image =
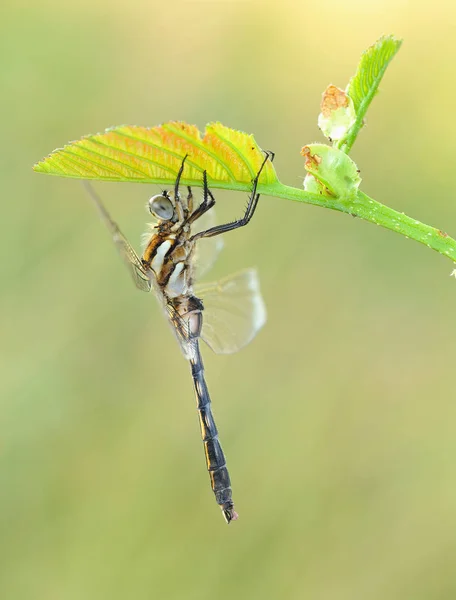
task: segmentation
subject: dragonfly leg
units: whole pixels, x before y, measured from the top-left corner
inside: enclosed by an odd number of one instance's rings
[[[178,198],[179,194],[179,187],[185,164],[185,162],[188,156],[188,154],[186,154],[183,159],[175,181],[174,190],[175,198]]]
[[[193,211],[193,195],[192,190],[190,186],[187,186],[188,193],[187,198],[187,208],[189,213],[191,214]]]
[[[207,179],[207,173],[206,169],[203,173],[203,200],[196,210],[189,217],[188,221],[189,225],[198,219],[215,205],[215,199],[213,195],[209,189]]]
[[[259,170],[254,179],[252,189],[244,215],[242,218],[232,222],[216,226],[196,234],[190,239],[193,241],[206,237],[213,237],[244,226],[248,224],[252,217],[256,209],[260,195],[257,191],[258,180],[267,161],[274,159],[274,153],[265,150],[265,158],[262,163]],[[207,190],[211,196],[213,195]]]
[[[174,196],[178,217],[180,221],[186,216],[188,211],[183,205],[179,192],[179,187],[185,164],[188,154],[186,154],[183,159],[179,170],[176,179],[174,187]]]

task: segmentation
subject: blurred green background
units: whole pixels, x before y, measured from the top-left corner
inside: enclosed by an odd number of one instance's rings
[[[255,264],[259,270],[270,319],[255,341],[238,355],[223,357],[204,351],[208,379],[241,520],[226,528],[209,487],[189,371],[154,299],[135,290],[79,182],[33,174],[31,165],[67,141],[121,123],[151,125],[177,118],[203,127],[211,119],[254,134],[260,146],[276,151],[275,166],[283,183],[300,187],[304,174],[300,146],[321,139],[316,123],[321,93],[330,82],[343,87],[355,70],[361,52],[385,32],[406,39],[386,75],[352,155],[361,168],[364,190],[376,199],[456,236],[456,202],[454,186],[456,7],[453,2],[370,1],[324,2],[182,1],[10,2],[1,6],[0,62],[2,133],[1,168],[0,561],[0,598],[7,600],[177,599],[242,598],[343,600],[448,599],[456,597],[456,417],[454,372],[456,287],[450,262],[427,248],[363,221],[321,209],[264,196],[250,228],[229,234],[215,277]],[[130,239],[137,241],[147,219],[143,204],[159,187],[104,183],[96,187]],[[222,193],[217,195],[219,221],[240,215],[246,195]]]

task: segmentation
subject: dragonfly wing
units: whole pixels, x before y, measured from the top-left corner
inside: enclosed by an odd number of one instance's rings
[[[122,233],[117,225],[112,219],[110,215],[104,206],[101,200],[92,187],[88,182],[84,182],[85,187],[98,209],[102,219],[110,231],[115,245],[124,262],[128,269],[137,288],[142,291],[149,292],[151,288],[151,282],[147,273],[144,269],[141,261],[136,252]]]
[[[230,354],[238,351],[251,341],[266,322],[266,308],[260,290],[258,275],[256,269],[246,269],[214,283],[195,286],[195,294],[202,300],[204,307],[202,332],[201,337],[216,354]]]
[[[151,289],[151,282],[146,272],[143,267],[140,259],[128,241],[123,235],[117,227],[117,230],[113,237],[114,242],[124,262],[128,269],[137,288],[148,293]]]
[[[179,314],[173,305],[169,302],[165,302],[164,307],[174,334],[186,359],[191,360],[196,357],[198,350],[198,337],[191,337],[188,321]]]
[[[221,236],[217,236],[210,238],[202,238],[196,243],[195,254],[195,277],[198,281],[211,269],[217,259],[220,252],[223,248],[224,243]],[[215,226],[215,209],[211,208],[195,222],[192,232],[195,234]]]

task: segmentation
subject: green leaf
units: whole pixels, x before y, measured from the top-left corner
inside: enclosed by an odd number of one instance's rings
[[[342,200],[349,197],[352,197],[359,187],[361,180],[357,166],[351,158],[340,150],[323,144],[311,144],[302,148],[301,153],[305,158],[305,168],[310,177],[306,176],[304,183],[304,187],[306,191],[314,193],[318,192],[327,196],[329,191],[330,195],[334,196]],[[321,188],[315,185],[315,180],[324,186]]]
[[[357,114],[362,111],[365,105],[366,101],[370,101],[376,92],[388,65],[399,49],[403,40],[398,40],[391,36],[386,36],[381,38],[364,52],[362,56],[355,76],[350,80],[347,90],[348,95],[352,98],[354,105]]]
[[[173,184],[183,159],[187,154],[182,184],[202,186],[203,171],[207,169],[208,179],[212,187],[250,191],[251,183],[264,159],[264,155],[251,135],[228,128],[219,123],[208,123],[203,137],[195,126],[182,122],[169,122],[162,125],[150,128],[135,126],[117,126],[95,135],[90,135],[56,150],[49,156],[33,167],[37,172],[66,177],[112,181],[124,181],[146,183]],[[278,180],[272,163],[268,160],[261,174],[259,183],[265,185],[276,184]]]
[[[351,127],[346,136],[337,143],[337,147],[348,153],[354,142],[358,133],[362,126],[365,115],[370,104],[378,90],[379,85],[389,64],[400,48],[402,41],[397,39],[393,36],[384,36],[364,52],[362,56],[356,73],[349,83],[346,90],[348,96],[352,99],[356,115],[356,120],[353,126]]]

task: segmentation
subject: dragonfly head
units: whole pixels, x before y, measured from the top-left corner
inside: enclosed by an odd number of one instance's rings
[[[171,199],[167,191],[162,192],[164,193],[153,196],[149,199],[148,204],[148,208],[150,213],[155,217],[161,220],[166,221],[170,221],[174,219],[175,209]]]

